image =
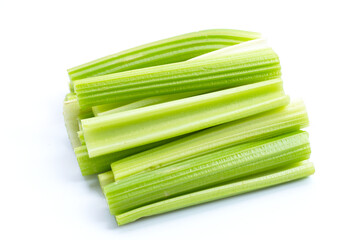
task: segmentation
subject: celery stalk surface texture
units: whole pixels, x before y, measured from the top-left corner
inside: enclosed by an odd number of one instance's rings
[[[284,91],[279,57],[259,33],[232,29],[211,29],[181,35],[142,45],[68,69],[70,92],[65,97],[63,114],[68,135],[83,176],[98,174],[98,180],[108,205],[110,213],[115,216],[118,225],[123,225],[144,217],[159,214],[236,195],[311,176],[315,171],[313,163],[309,161],[311,151],[308,133],[302,129],[310,125],[305,105],[301,100],[291,101]]]

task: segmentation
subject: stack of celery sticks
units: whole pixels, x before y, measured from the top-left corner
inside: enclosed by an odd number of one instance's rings
[[[112,215],[116,216],[117,224],[122,225],[143,217],[162,213],[247,192],[306,177],[314,173],[313,164],[309,162],[310,152],[308,133],[300,130],[309,125],[305,105],[300,101],[291,102],[283,90],[279,57],[257,33],[237,30],[217,29],[186,34],[140,46],[69,69],[71,91],[66,97],[64,103],[64,117],[67,131],[83,176],[97,174]]]

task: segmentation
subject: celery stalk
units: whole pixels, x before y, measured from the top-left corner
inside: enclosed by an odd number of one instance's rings
[[[168,95],[156,96],[143,99],[133,102],[126,104],[121,104],[117,103],[98,106],[93,107],[93,111],[96,116],[109,114],[124,111],[142,107],[160,103],[196,95],[205,92],[201,91],[200,92],[196,92],[184,93]],[[253,40],[227,47],[208,53],[199,56],[191,59],[187,61],[191,61],[208,59],[220,57],[224,57],[236,54],[243,53],[256,50],[264,49],[268,48],[268,46],[265,39],[257,39]]]
[[[86,145],[79,146],[74,149],[75,153],[82,175],[84,176],[101,173],[107,171],[111,170],[110,164],[114,162],[122,159],[129,156],[160,146],[187,136],[180,136],[173,138],[160,141],[125,150],[104,155],[97,157],[90,158],[88,152]]]
[[[289,99],[283,92],[281,79],[276,79],[243,86],[201,95],[178,100],[123,112],[82,120],[82,124],[84,135],[90,158],[113,152],[127,149],[181,135],[253,115],[283,106],[288,104]]]
[[[129,176],[143,172],[149,171],[179,162],[194,157],[218,150],[241,143],[268,138],[300,129],[304,127],[308,126],[308,119],[306,110],[303,102],[294,102],[283,108],[265,113],[227,123],[195,133],[170,143],[139,153],[112,163],[111,167],[117,181]]]
[[[187,194],[161,201],[125,212],[116,216],[116,219],[119,226],[132,222],[140,218],[163,213],[191,206],[208,202],[233,196],[261,189],[303,178],[312,175],[315,171],[313,164],[309,162],[305,162],[291,167],[277,169],[266,173],[243,180],[240,180],[232,183]]]
[[[175,164],[149,172],[132,176],[113,183],[104,187],[104,191],[110,210],[111,214],[116,215],[151,203],[182,194],[206,188],[241,177],[247,176],[288,164],[308,159],[310,155],[310,149],[307,132],[297,131],[296,132],[265,140],[247,143],[234,146]]]
[[[66,98],[63,104],[63,112],[64,120],[68,136],[72,146],[74,148],[75,148],[82,145],[78,137],[77,132],[79,131],[78,118],[78,117],[80,113],[80,108],[76,98],[72,98],[68,100],[66,96]]]
[[[108,172],[103,172],[105,173],[98,174],[98,178],[100,185],[100,186],[103,192],[103,188],[107,185],[111,183],[115,182],[113,173],[111,172],[113,171],[106,171]]]
[[[231,55],[225,58],[220,58],[206,59],[199,61],[183,62],[164,65],[112,74],[79,80],[74,82],[75,91],[81,108],[92,107],[98,105],[113,103],[125,100],[137,100],[149,97],[163,95],[195,91],[210,91],[238,86],[280,77],[280,63],[277,54],[270,48],[267,49],[250,51],[243,53]]]
[[[261,37],[259,33],[236,30],[224,29],[213,29],[185,34],[143,45],[111,55],[93,61],[70,69],[68,71],[69,76],[72,81],[85,78],[136,69],[153,66],[183,61],[205,53],[250,40]]]

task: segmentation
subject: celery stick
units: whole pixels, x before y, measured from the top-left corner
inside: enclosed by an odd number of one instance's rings
[[[113,183],[104,187],[104,191],[110,210],[111,214],[116,215],[151,203],[182,194],[209,187],[241,177],[247,176],[277,167],[304,160],[309,158],[310,154],[310,149],[307,132],[297,131],[296,132],[265,140],[247,143],[238,145],[221,150],[152,171],[132,176]]]
[[[133,109],[151,105],[169,101],[183,98],[199,94],[204,92],[201,91],[199,92],[174,94],[170,95],[156,96],[139,100],[128,104],[119,104],[119,103],[104,105],[93,107],[93,111],[96,116],[109,114]],[[269,48],[265,39],[257,39],[255,40],[250,40],[250,41],[223,48],[215,51],[198,56],[187,61],[200,60],[227,56],[257,50]]]
[[[232,183],[187,194],[165,200],[148,205],[117,215],[116,219],[119,226],[132,222],[140,218],[163,213],[191,206],[208,202],[233,196],[257,190],[303,178],[312,175],[315,171],[313,164],[309,162],[305,162],[291,167],[278,169],[274,171],[264,173],[264,174],[244,180],[242,180]]]
[[[111,166],[117,181],[129,176],[143,172],[149,171],[179,162],[194,157],[198,156],[227,147],[246,142],[268,138],[300,129],[304,127],[308,126],[308,119],[305,105],[300,102],[294,102],[283,108],[265,113],[227,123],[195,133],[183,138],[167,144],[139,153],[115,162]]]
[[[93,115],[91,109],[80,109],[77,99],[76,95],[74,93],[70,93],[65,96],[65,98],[63,104],[63,112],[64,120],[69,139],[73,148],[75,148],[82,145],[81,144],[77,132],[80,130],[79,125],[79,120],[94,116]]]
[[[98,174],[98,178],[100,185],[100,186],[103,192],[103,188],[107,185],[111,183],[115,182],[113,173],[111,172],[113,171],[109,171],[107,172],[103,172],[105,173]]]
[[[82,145],[78,137],[77,132],[79,131],[78,118],[78,117],[80,113],[80,108],[76,98],[72,98],[68,100],[68,97],[66,97],[64,102],[63,105],[63,112],[64,120],[68,136],[72,146],[74,148],[75,148]]]
[[[74,148],[75,153],[82,175],[84,176],[101,173],[107,171],[111,170],[110,164],[121,159],[143,151],[145,151],[155,147],[157,147],[170,142],[188,136],[186,135],[180,136],[174,138],[168,139],[153,143],[125,150],[104,155],[97,157],[90,158],[88,154],[87,147],[84,145]]]
[[[225,58],[206,59],[199,61],[184,62],[152,67],[95,77],[79,80],[74,82],[75,91],[81,108],[92,107],[98,105],[113,103],[125,100],[137,100],[149,97],[202,90],[209,91],[238,86],[280,77],[280,64],[277,54],[270,48],[266,49],[258,50],[237,54],[231,55]]]
[[[206,128],[249,116],[287,105],[290,99],[283,92],[281,79],[276,79],[243,86],[201,95],[173,101],[118,113],[82,120],[85,141],[89,152],[89,156],[93,157],[142,145],[200,130]]]
[[[117,108],[111,109],[107,111],[101,112],[98,113],[97,116],[106,115],[121,112],[130,110],[143,107],[161,103],[170,101],[189,97],[202,94],[206,92],[203,91],[198,91],[194,92],[190,92],[175,94],[170,95],[166,95],[151,97],[143,99],[124,105]]]
[[[158,41],[140,46],[111,55],[93,61],[70,69],[68,71],[69,76],[72,81],[79,79],[96,76],[119,72],[153,66],[183,61],[205,53],[253,39],[259,38],[261,34],[257,33],[244,31],[225,29],[213,29],[185,34],[178,36]]]

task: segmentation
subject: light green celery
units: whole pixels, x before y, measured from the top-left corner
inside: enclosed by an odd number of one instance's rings
[[[259,33],[245,31],[225,29],[213,29],[185,34],[143,45],[111,55],[93,61],[70,69],[68,71],[69,76],[72,81],[85,78],[136,69],[153,66],[177,62],[184,61],[211,51],[261,37]]]
[[[79,131],[78,118],[78,117],[80,113],[80,108],[76,98],[72,98],[69,100],[67,100],[67,96],[63,104],[63,112],[64,120],[68,136],[72,146],[74,148],[75,148],[82,145],[78,137],[77,132]]]
[[[298,101],[292,103],[285,107],[265,113],[227,123],[195,133],[183,138],[167,144],[142,152],[112,163],[111,167],[117,181],[129,176],[143,172],[149,171],[176,163],[194,157],[218,150],[241,143],[268,138],[300,129],[304,127],[308,126],[308,119],[306,109],[303,102]]]
[[[106,115],[121,112],[130,110],[143,107],[152,105],[166,102],[175,100],[189,97],[202,94],[205,92],[203,91],[198,91],[194,92],[189,92],[176,94],[168,95],[157,96],[143,99],[124,105],[107,111],[101,112],[99,112],[97,116]]]
[[[82,120],[82,124],[86,143],[90,157],[94,157],[113,152],[127,149],[196,131],[256,114],[287,105],[290,99],[284,94],[281,79],[275,79],[262,82],[205,94],[150,106],[118,113]]]
[[[67,95],[66,93],[65,100],[63,101],[68,101],[72,100],[77,99],[77,98],[75,93],[68,93]]]
[[[115,180],[114,181],[114,176],[112,172],[113,171],[108,171],[100,174],[98,174],[98,178],[100,185],[100,186],[103,192],[103,188],[107,185],[114,182]]]
[[[73,148],[75,148],[82,145],[81,144],[77,133],[80,129],[79,119],[83,119],[94,116],[92,114],[92,113],[91,109],[80,109],[77,99],[76,95],[73,93],[68,93],[65,97],[63,104],[63,115],[65,124],[69,139]]]
[[[250,51],[232,55],[225,58],[216,58],[206,59],[199,61],[183,62],[164,65],[95,77],[79,80],[74,82],[75,91],[81,108],[92,107],[98,105],[113,103],[123,101],[138,100],[155,96],[195,91],[210,91],[238,86],[280,77],[281,75],[279,58],[277,54],[270,48],[260,50]]]
[[[262,38],[253,40],[227,47],[214,51],[204,54],[188,60],[188,62],[192,61],[196,61],[206,59],[217,58],[222,57],[226,57],[237,54],[258,50],[263,50],[269,48],[269,47],[266,40]]]
[[[116,102],[116,103],[101,105],[96,106],[92,107],[92,109],[94,116],[98,116],[98,114],[103,112],[108,111],[112,109],[120,107],[124,105],[129,104],[129,102]]]
[[[307,132],[297,131],[292,133],[283,135],[265,140],[252,142],[238,145],[197,157],[175,164],[149,172],[131,176],[115,182],[104,187],[104,191],[110,210],[111,214],[116,215],[149,204],[172,197],[206,188],[238,178],[247,176],[268,170],[288,164],[297,162],[308,159],[310,155],[310,149]]]
[[[274,171],[267,172],[261,175],[255,176],[244,180],[240,180],[232,183],[187,194],[165,200],[151,204],[117,215],[116,219],[119,226],[132,222],[140,218],[159,214],[172,211],[179,209],[204,203],[233,196],[261,189],[288,182],[310,176],[310,175],[314,174],[315,170],[313,164],[309,162],[305,162],[297,165],[278,169]]]
[[[181,138],[186,136],[181,136],[149,144],[143,145],[138,147],[125,150],[104,155],[97,157],[90,158],[88,154],[87,148],[85,145],[79,146],[74,149],[75,153],[82,175],[85,176],[95,174],[97,174],[111,170],[110,164],[114,162],[122,159],[129,156],[151,149]]]
[[[81,145],[85,145],[86,144],[85,141],[83,131],[82,132],[81,130],[77,132],[79,140],[80,140]]]

